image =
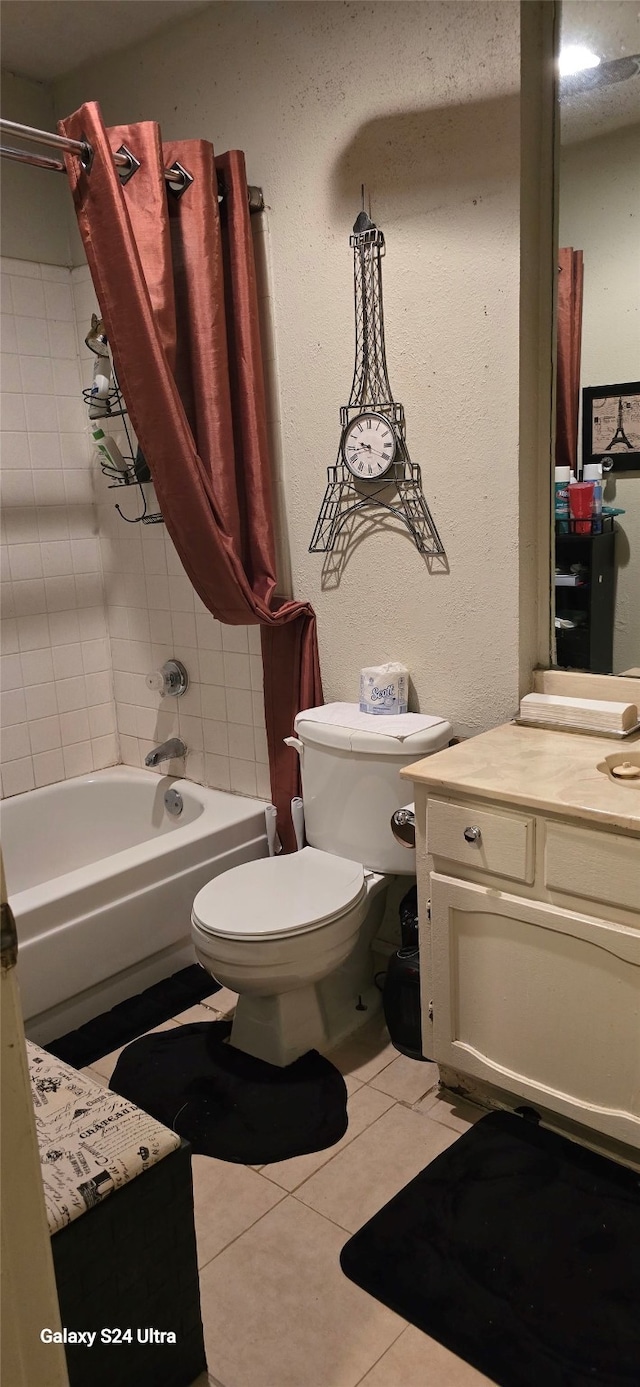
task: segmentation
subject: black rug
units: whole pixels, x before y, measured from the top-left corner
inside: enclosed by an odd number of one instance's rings
[[[195,1152],[238,1163],[265,1164],[324,1149],[338,1142],[348,1128],[346,1086],[340,1072],[316,1051],[310,1051],[286,1068],[279,1068],[247,1055],[226,1043],[231,1031],[231,1021],[185,1025],[170,1031],[146,1036],[127,1047],[119,1058],[109,1086],[189,1141]]]
[[[184,969],[152,986],[136,996],[126,1000],[77,1029],[53,1041],[43,1048],[63,1061],[78,1069],[84,1068],[111,1051],[127,1044],[150,1029],[168,1020],[219,990],[220,986],[198,963]]]
[[[343,1270],[351,1280],[503,1387],[638,1387],[640,1380],[640,1176],[513,1114],[493,1113],[484,1118],[428,1166],[346,1244],[340,1257]]]

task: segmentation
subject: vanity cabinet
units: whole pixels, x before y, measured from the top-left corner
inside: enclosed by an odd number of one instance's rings
[[[440,1065],[503,1092],[507,1097],[545,1110],[640,1150],[640,836],[589,827],[557,816],[518,812],[510,807],[416,786],[421,934],[421,983],[424,1053]]]

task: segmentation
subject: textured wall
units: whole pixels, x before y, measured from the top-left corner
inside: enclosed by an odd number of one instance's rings
[[[60,266],[70,264],[69,231],[70,227],[68,183],[63,175],[3,160],[0,168],[2,255],[10,257]],[[42,129],[55,130],[54,108],[51,91],[47,87],[2,70],[1,111],[3,118]],[[7,135],[2,143],[18,146],[20,142]]]
[[[519,504],[520,7],[498,3],[419,3],[219,5],[115,59],[98,60],[57,84],[57,114],[97,97],[108,122],[159,119],[166,136],[207,136],[220,149],[240,146],[247,154],[249,180],[263,185],[269,209],[277,390],[288,552],[282,559],[283,586],[291,573],[295,595],[311,598],[318,612],[326,698],[357,698],[357,672],[364,663],[401,659],[413,670],[413,706],[448,715],[459,732],[477,731],[511,716],[518,701],[520,633],[535,619],[534,594],[521,604]],[[353,364],[352,264],[348,241],[364,181],[389,247],[384,268],[388,359],[392,388],[405,407],[411,456],[422,465],[426,493],[448,553],[448,571],[430,571],[404,531],[392,522],[363,525],[339,564],[308,554],[307,548],[339,437],[338,407],[348,398]]]
[[[584,301],[582,347],[582,386],[637,380],[640,357],[640,261],[638,253],[638,229],[640,221],[640,125],[566,147],[562,152],[560,168],[560,244],[584,249]],[[606,481],[606,500],[627,510],[619,520],[620,532],[617,543],[618,571],[614,639],[614,673],[640,665],[640,474],[619,475]]]

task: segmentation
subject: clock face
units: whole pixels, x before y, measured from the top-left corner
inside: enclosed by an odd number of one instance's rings
[[[386,418],[379,413],[367,412],[359,415],[351,422],[345,432],[343,449],[345,463],[355,477],[364,480],[377,480],[391,467],[395,455],[396,441],[393,429]]]

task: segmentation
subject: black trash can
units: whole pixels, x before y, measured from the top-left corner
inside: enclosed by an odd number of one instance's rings
[[[383,1007],[385,1019],[392,1043],[398,1051],[416,1060],[426,1059],[422,1051],[419,942],[417,886],[413,886],[402,899],[399,909],[401,929],[402,946],[390,960],[383,991]]]

